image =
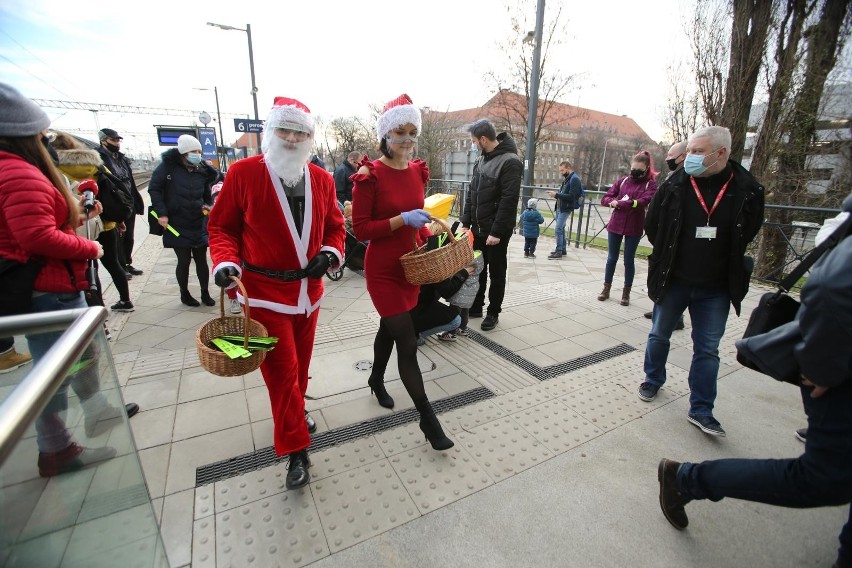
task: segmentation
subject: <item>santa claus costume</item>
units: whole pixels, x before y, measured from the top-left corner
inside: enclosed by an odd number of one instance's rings
[[[305,417],[304,400],[319,308],[324,290],[322,277],[328,267],[342,262],[345,231],[343,217],[337,205],[333,178],[325,170],[307,162],[314,129],[310,110],[296,99],[277,97],[265,125],[262,155],[239,160],[230,167],[215,207],[211,210],[208,227],[210,248],[217,284],[227,286],[230,274],[238,275],[246,289],[252,317],[265,326],[270,335],[279,338],[276,348],[268,353],[261,369],[270,397],[274,426],[274,447],[278,455],[290,454],[290,468],[287,479],[288,488],[307,484],[307,448],[311,443]],[[238,299],[243,305],[247,299],[238,293]]]
[[[382,406],[390,408],[395,404],[384,387],[384,371],[392,349],[396,347],[401,380],[420,414],[420,428],[435,449],[444,450],[453,446],[453,442],[445,436],[426,395],[417,359],[416,333],[410,312],[417,304],[419,286],[407,283],[399,257],[412,250],[412,242],[420,238],[419,232],[430,218],[428,212],[423,210],[425,185],[429,178],[427,165],[419,160],[409,161],[421,127],[420,112],[407,95],[403,94],[387,104],[377,122],[376,131],[382,157],[374,161],[363,160],[357,173],[351,176],[353,183],[352,223],[357,239],[370,241],[365,258],[365,273],[368,291],[381,320],[374,344],[374,366],[368,384]]]

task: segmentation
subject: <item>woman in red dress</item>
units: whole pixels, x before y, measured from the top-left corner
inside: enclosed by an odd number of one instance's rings
[[[392,347],[396,345],[400,377],[420,416],[420,428],[435,450],[450,449],[454,444],[444,433],[427,397],[417,359],[417,337],[410,312],[417,304],[419,286],[407,283],[399,257],[412,250],[414,242],[422,243],[420,232],[431,218],[424,209],[424,188],[428,178],[428,166],[420,160],[410,161],[421,126],[420,113],[408,96],[404,94],[385,105],[376,127],[382,157],[372,162],[366,158],[362,161],[358,172],[350,178],[354,181],[352,212],[353,226],[357,239],[370,242],[364,259],[367,289],[381,320],[374,344],[374,362],[388,361]],[[379,364],[374,368],[368,383],[382,407],[392,408],[394,404],[383,383],[384,365]]]

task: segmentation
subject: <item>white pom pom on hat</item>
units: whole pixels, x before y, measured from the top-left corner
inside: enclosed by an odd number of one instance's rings
[[[421,114],[419,109],[415,107],[411,98],[406,94],[402,94],[385,105],[377,121],[376,128],[377,139],[379,142],[393,129],[406,124],[412,124],[416,127],[419,135],[421,128]]]
[[[179,136],[177,143],[177,148],[180,154],[186,154],[192,151],[202,151],[202,147],[200,141],[196,138],[187,134]]]

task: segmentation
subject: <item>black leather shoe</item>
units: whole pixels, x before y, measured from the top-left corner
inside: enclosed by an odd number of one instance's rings
[[[666,518],[673,526],[679,530],[685,529],[688,525],[688,518],[685,512],[684,506],[690,501],[678,490],[676,481],[677,471],[681,464],[672,460],[662,459],[658,466],[658,478],[660,485],[659,501],[663,513]]]
[[[288,473],[286,479],[286,488],[293,489],[301,487],[307,484],[309,480],[308,470],[310,463],[306,450],[302,450],[289,455]]]
[[[136,268],[131,265],[128,265],[125,270],[128,273],[135,276],[141,275],[145,272]]]
[[[499,321],[498,315],[488,314],[483,321],[480,328],[484,331],[489,331],[495,328]]]
[[[305,411],[305,418],[307,426],[309,433],[315,433],[317,429],[317,425],[314,419],[309,415],[307,411]]]
[[[125,403],[125,408],[128,418],[132,417],[138,413],[140,409],[139,405],[136,403]]]

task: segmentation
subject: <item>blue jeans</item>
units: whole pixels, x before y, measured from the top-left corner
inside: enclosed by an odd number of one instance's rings
[[[462,319],[460,315],[455,317],[452,321],[446,324],[435,327],[422,332],[418,334],[420,338],[425,338],[433,334],[442,333],[448,331],[453,331],[457,329],[461,326]]]
[[[69,381],[66,380],[51,398],[44,409],[36,420],[37,445],[40,452],[47,453],[57,452],[66,448],[72,443],[72,437],[59,413],[68,409],[67,389]],[[82,292],[74,293],[48,293],[33,297],[32,313],[37,313],[61,310],[83,308],[88,307]],[[43,357],[64,332],[57,331],[37,334],[27,335],[28,345],[35,365]]]
[[[640,241],[641,237],[624,236],[610,232],[608,234],[608,255],[605,270],[605,277],[604,282],[607,284],[612,284],[616,265],[619,257],[622,240],[624,240],[624,256],[625,276],[624,287],[632,287],[635,273],[635,254]]]
[[[565,212],[559,211],[557,214],[555,227],[556,239],[556,246],[555,250],[557,253],[566,254],[567,251],[566,246],[565,228],[571,211]]]
[[[644,367],[645,381],[660,387],[666,382],[666,364],[670,346],[670,338],[675,326],[685,309],[689,309],[692,325],[693,355],[688,377],[690,392],[690,416],[711,416],[717,392],[716,386],[719,366],[718,346],[725,329],[730,307],[730,297],[726,288],[700,288],[690,286],[680,281],[673,281],[660,303],[653,305],[652,326],[645,352]]]
[[[703,462],[699,464],[684,463],[677,472],[677,485],[686,497],[693,499],[708,499],[715,501],[728,497],[792,508],[806,508],[843,505],[852,502],[852,385],[848,381],[845,385],[831,389],[818,399],[811,398],[812,387],[801,387],[803,406],[808,418],[808,429],[804,455],[794,459],[726,459]],[[844,567],[852,564],[852,509],[850,518],[841,531],[839,556]]]

